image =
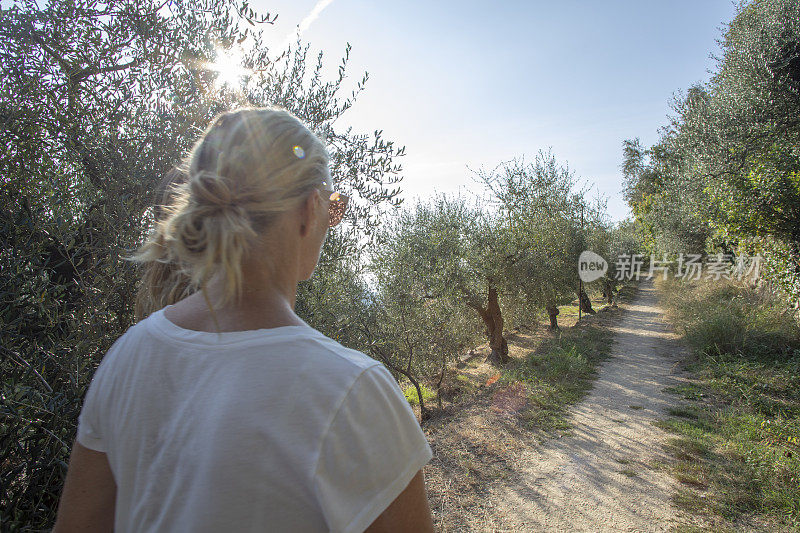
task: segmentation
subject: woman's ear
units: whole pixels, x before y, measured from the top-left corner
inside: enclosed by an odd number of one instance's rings
[[[321,210],[321,205],[322,201],[317,189],[313,189],[306,197],[305,201],[301,204],[300,213],[300,236],[305,237],[318,222],[317,219]]]

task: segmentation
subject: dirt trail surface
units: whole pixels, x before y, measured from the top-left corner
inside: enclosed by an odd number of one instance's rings
[[[668,438],[665,432],[653,425],[676,400],[662,390],[679,382],[678,361],[682,348],[663,320],[663,315],[657,304],[657,294],[651,283],[644,283],[621,319],[613,328],[615,336],[610,359],[602,364],[594,387],[584,400],[572,409],[569,419],[573,427],[568,434],[525,451],[519,464],[524,465],[520,477],[511,485],[498,484],[492,489],[495,508],[495,530],[529,531],[668,531],[677,519],[669,499],[674,491],[674,481],[667,473],[653,466],[667,459],[660,445]]]

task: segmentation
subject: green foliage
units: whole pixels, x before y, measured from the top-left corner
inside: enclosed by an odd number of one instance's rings
[[[465,305],[464,298],[481,283],[481,271],[477,266],[477,253],[470,240],[477,222],[478,213],[466,207],[463,202],[440,198],[429,204],[420,203],[399,213],[396,218],[387,222],[380,236],[383,244],[373,252],[370,268],[375,280],[372,312],[376,317],[368,333],[371,340],[368,349],[397,373],[404,374],[409,379],[433,381],[442,378],[447,366],[460,354],[475,346],[480,338],[480,318]]]
[[[753,256],[760,255],[763,259],[761,267],[763,281],[766,286],[784,295],[788,302],[800,303],[800,244],[796,242],[784,241],[768,236],[759,237],[752,236],[739,239],[739,252]]]
[[[783,302],[768,294],[732,285],[708,284],[692,286],[671,280],[662,286],[665,304],[672,320],[685,334],[694,351],[688,364],[698,381],[670,391],[681,395],[689,403],[671,412],[672,417],[659,425],[681,437],[672,441],[668,449],[677,459],[674,469],[675,476],[686,488],[675,498],[678,504],[690,511],[717,514],[734,524],[744,516],[775,529],[800,526],[800,359],[800,327]],[[706,497],[698,499],[696,491],[706,492]]]
[[[312,278],[299,284],[295,312],[311,325],[331,338],[348,347],[364,351],[368,351],[368,342],[358,324],[371,321],[373,313],[370,302],[371,292],[364,279],[362,267],[357,256],[341,258],[337,261],[328,261],[319,264]]]
[[[380,237],[385,244],[373,253],[373,267],[379,286],[398,284],[406,285],[404,293],[432,297],[456,298],[466,293],[478,292],[486,275],[498,274],[492,267],[492,263],[483,261],[486,251],[480,246],[482,237],[488,244],[487,231],[480,232],[481,211],[470,207],[461,199],[441,196],[428,203],[420,202],[408,209],[401,212],[384,226]]]
[[[493,198],[499,205],[503,227],[506,236],[508,254],[501,265],[507,278],[513,279],[526,298],[529,305],[538,308],[566,303],[574,297],[578,285],[577,266],[579,253],[588,248],[607,257],[609,250],[608,225],[605,220],[605,205],[601,202],[588,202],[585,191],[577,189],[576,178],[566,165],[560,165],[551,153],[539,152],[532,163],[516,160],[501,165],[491,172],[481,171],[478,176],[490,190]]]
[[[800,302],[800,133],[800,13],[800,4],[791,0],[759,0],[742,3],[735,17],[726,28],[721,39],[722,53],[709,84],[691,86],[684,94],[678,94],[673,106],[675,114],[656,145],[646,150],[637,140],[625,141],[623,148],[626,195],[651,253],[699,253],[721,249],[743,253],[763,251],[768,266],[761,278],[782,290],[789,302]]]
[[[644,251],[649,254],[702,253],[712,230],[703,215],[705,207],[704,199],[700,196],[702,191],[696,180],[690,179],[675,149],[673,137],[666,133],[660,142],[649,149],[643,149],[638,139],[623,141],[624,158],[623,167],[625,182],[625,195],[635,217],[636,231],[644,245]]]
[[[404,388],[403,392],[405,397],[410,404],[415,406],[420,404],[418,395],[417,390],[413,385],[409,385]],[[420,388],[422,392],[423,397],[423,401],[429,401],[436,397],[436,391],[431,389],[425,385],[421,385]]]
[[[631,257],[638,254],[643,256],[649,251],[639,227],[635,220],[627,219],[612,225],[605,234],[606,242],[604,246],[598,246],[599,249],[607,250],[607,255],[600,254],[608,260],[608,270],[603,280],[611,289],[616,289],[623,277],[631,273],[617,271],[617,260],[621,257]]]

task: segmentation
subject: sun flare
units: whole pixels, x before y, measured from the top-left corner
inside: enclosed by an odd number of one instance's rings
[[[216,48],[216,57],[214,61],[207,66],[211,70],[217,72],[217,80],[220,85],[227,85],[233,87],[238,87],[243,77],[248,74],[248,70],[242,65],[243,61],[243,54],[241,50],[234,49]]]

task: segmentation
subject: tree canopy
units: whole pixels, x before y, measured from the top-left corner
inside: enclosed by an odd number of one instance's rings
[[[766,262],[763,279],[781,288],[792,303],[800,301],[800,111],[800,5],[789,0],[757,0],[741,4],[734,19],[728,24],[720,41],[722,52],[708,84],[695,85],[677,95],[673,107],[675,115],[663,129],[659,142],[649,148],[642,147],[638,140],[627,140],[623,147],[626,195],[651,251],[696,253],[721,251],[742,254],[761,254]]]

